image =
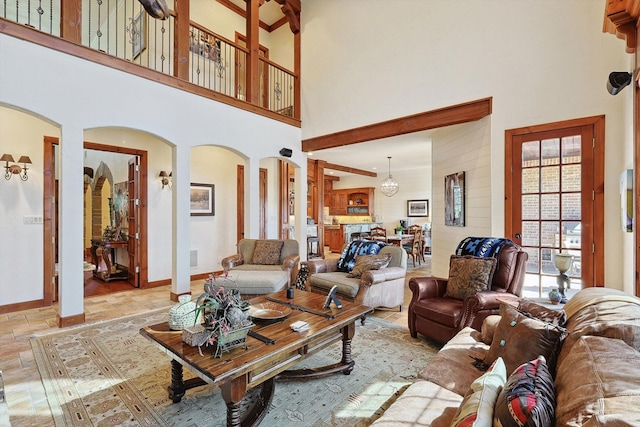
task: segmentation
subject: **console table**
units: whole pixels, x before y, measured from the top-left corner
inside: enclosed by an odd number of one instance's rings
[[[99,267],[93,271],[93,276],[106,282],[114,280],[126,280],[128,276],[128,271],[126,267],[119,264],[117,264],[115,255],[117,248],[123,248],[127,249],[128,244],[128,240],[107,240],[95,238],[91,240],[91,251],[93,264]],[[100,270],[100,264],[98,258],[97,252],[99,248],[102,249],[102,258],[106,266],[106,270]]]

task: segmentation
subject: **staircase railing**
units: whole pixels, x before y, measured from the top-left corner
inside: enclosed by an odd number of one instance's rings
[[[59,0],[0,0],[0,17],[48,34],[75,42],[95,50],[170,76],[179,77],[203,88],[247,102],[246,96],[247,78],[245,71],[249,53],[247,49],[194,22],[189,22],[188,43],[180,43],[181,34],[177,29],[178,17],[174,11],[168,19],[163,21],[150,18],[137,0],[65,0],[64,4]],[[298,112],[294,111],[297,75],[266,58],[259,57],[259,70],[261,82],[259,101],[260,106],[283,116],[299,119]],[[177,69],[176,58],[188,57],[188,72],[180,76]],[[179,46],[188,46],[189,51],[187,55],[179,51]],[[73,2],[80,6],[74,9]]]

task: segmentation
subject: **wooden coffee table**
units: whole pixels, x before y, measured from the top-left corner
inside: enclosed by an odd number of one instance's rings
[[[207,384],[219,387],[227,406],[227,426],[257,425],[265,416],[273,395],[276,380],[287,380],[317,378],[340,372],[350,374],[355,364],[351,355],[351,341],[354,335],[357,321],[372,312],[372,308],[349,302],[342,302],[342,309],[338,309],[333,305],[328,309],[323,309],[326,296],[295,289],[294,299],[286,299],[286,290],[249,300],[254,305],[276,300],[297,305],[286,318],[273,323],[262,324],[257,321],[253,331],[275,342],[268,343],[252,336],[247,337],[246,346],[241,346],[223,353],[221,358],[213,358],[213,349],[203,347],[201,356],[198,347],[192,347],[182,341],[182,331],[170,331],[167,321],[140,329],[141,334],[152,341],[171,358],[171,383],[168,387],[170,399],[178,403],[189,389]],[[298,362],[342,339],[342,359],[339,363],[311,369],[287,370]],[[243,417],[240,413],[240,404],[248,390],[261,385],[260,395],[255,404]],[[292,330],[289,325],[300,320],[310,323],[310,331],[299,333]],[[183,365],[195,374],[196,378],[183,381]]]

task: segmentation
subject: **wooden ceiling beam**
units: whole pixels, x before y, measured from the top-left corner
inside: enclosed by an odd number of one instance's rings
[[[377,177],[377,173],[364,170],[336,164],[329,163],[325,163],[324,169],[328,169],[335,170],[361,175],[372,177]]]
[[[302,141],[302,151],[307,152],[343,146],[426,130],[475,121],[490,115],[492,111],[492,97],[482,99],[429,111],[360,127],[307,139]]]
[[[325,174],[323,178],[327,181],[340,181],[340,177],[338,176],[331,175],[327,175]]]

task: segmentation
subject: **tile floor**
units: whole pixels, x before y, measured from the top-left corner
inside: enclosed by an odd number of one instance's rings
[[[0,369],[4,383],[6,402],[5,408],[0,398],[0,425],[4,426],[2,416],[8,411],[12,427],[36,426],[40,427],[55,426],[52,417],[31,348],[29,337],[33,334],[41,334],[59,331],[56,320],[58,306],[27,310],[0,315]],[[170,290],[169,285],[151,289],[139,289],[85,298],[85,306],[86,324],[108,320],[119,317],[141,313],[164,306],[169,307],[174,304],[169,298]],[[405,294],[405,303],[401,312],[394,310],[376,310],[372,315],[406,327],[407,322],[406,308],[409,304],[411,293],[407,287]],[[408,275],[430,275],[430,263],[428,259],[420,268],[409,268]],[[193,296],[202,293],[203,280],[192,282],[191,288]]]

